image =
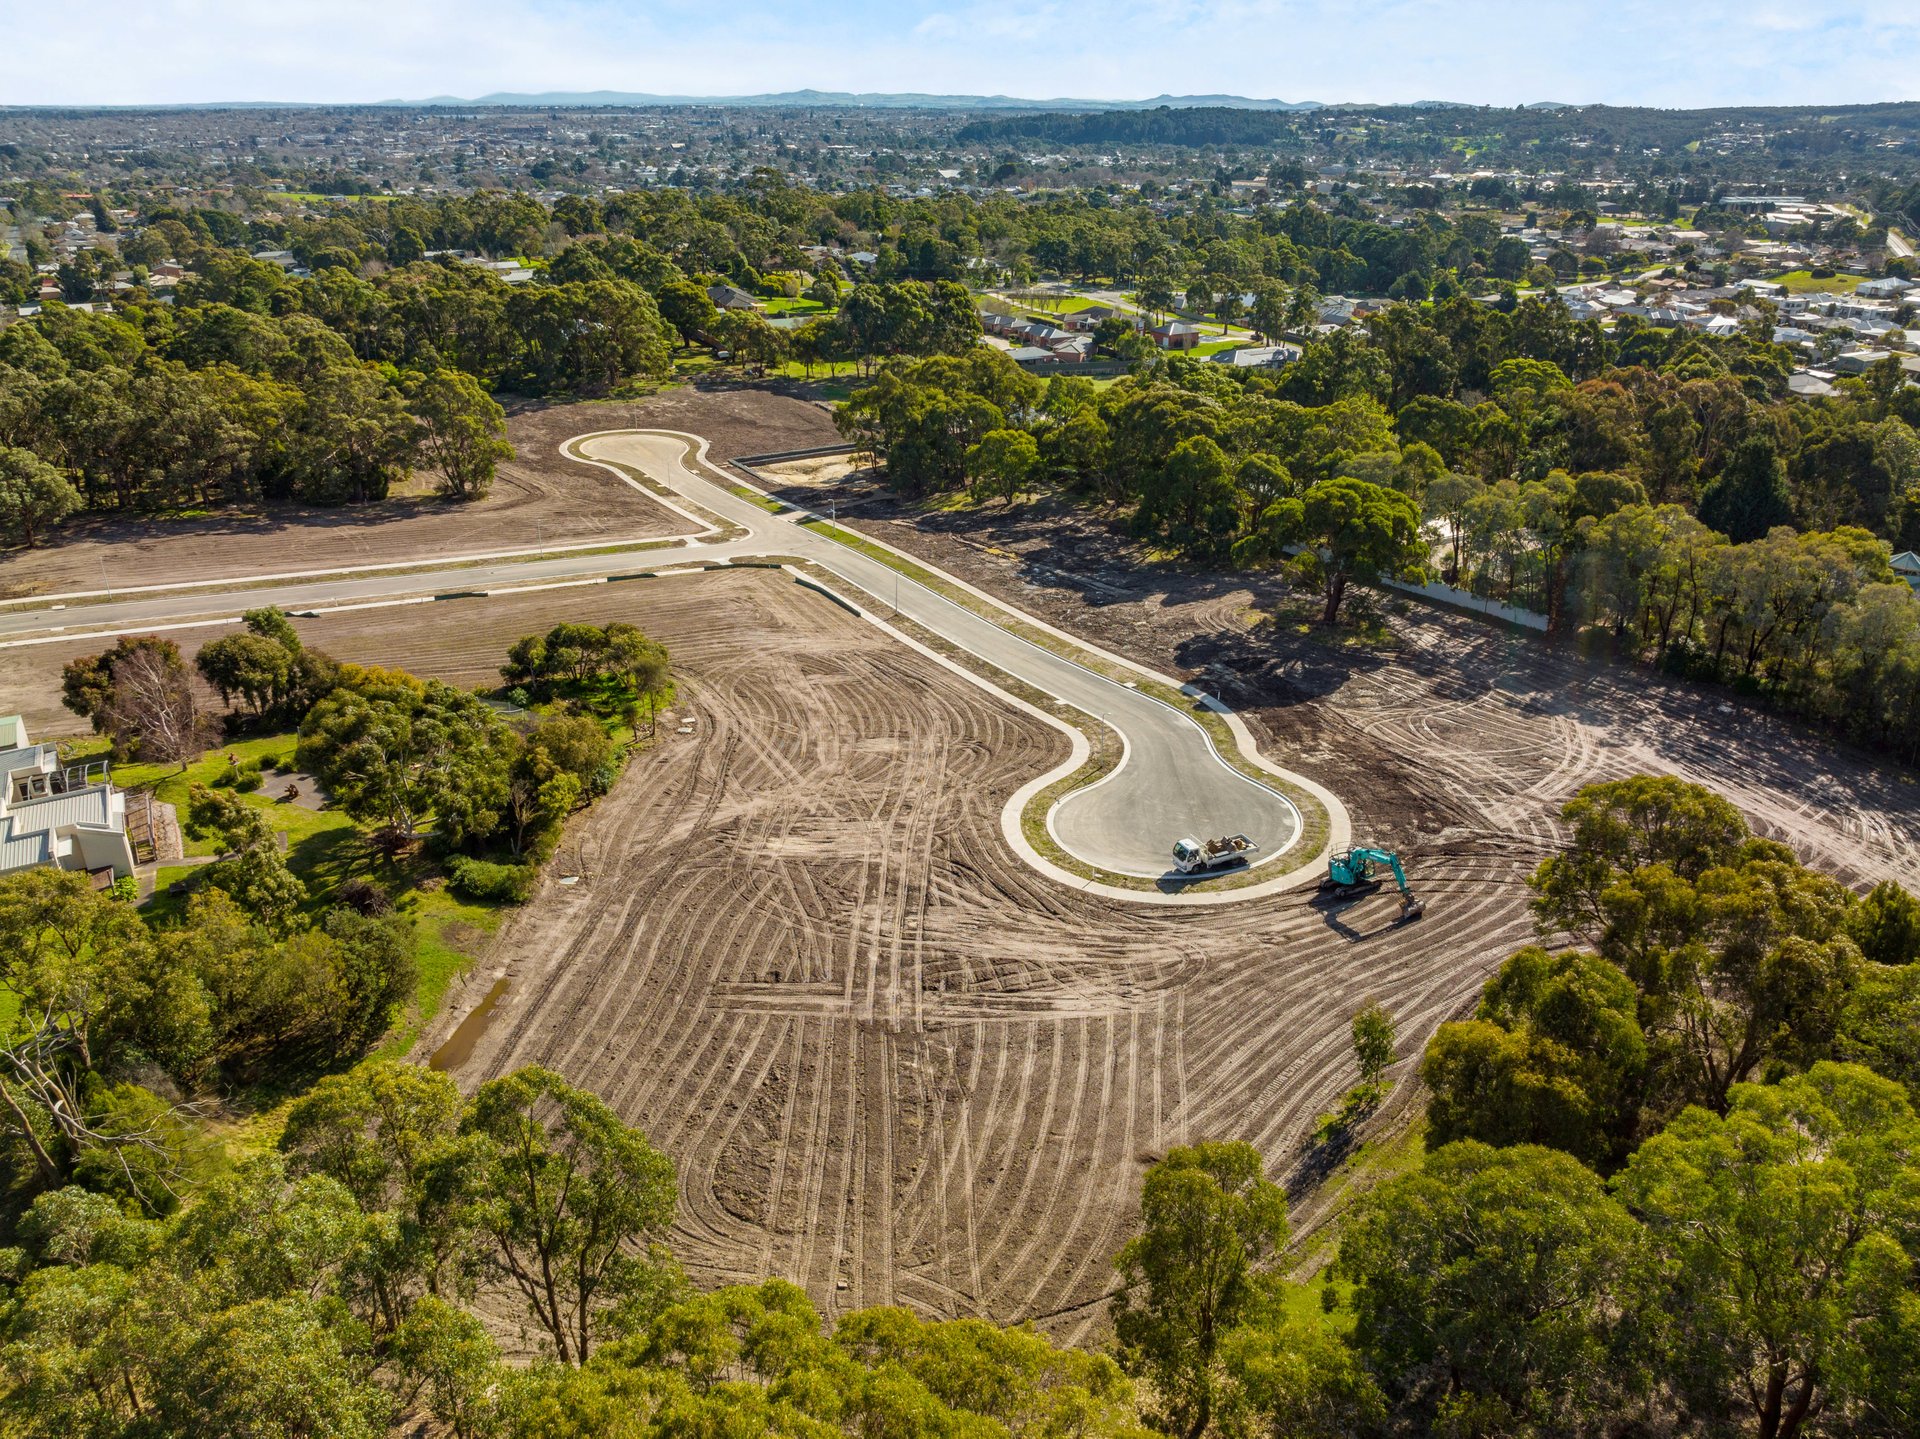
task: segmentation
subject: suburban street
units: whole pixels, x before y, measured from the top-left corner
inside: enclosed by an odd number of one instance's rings
[[[1100,869],[1155,879],[1171,869],[1170,848],[1180,838],[1246,833],[1259,847],[1254,860],[1277,858],[1298,832],[1301,817],[1287,798],[1230,767],[1217,755],[1205,729],[1183,712],[1027,640],[875,559],[799,524],[802,512],[771,513],[688,467],[686,439],[657,431],[604,433],[575,442],[582,456],[637,469],[695,506],[746,531],[742,536],[620,553],[581,553],[394,572],[299,579],[228,591],[204,588],[140,593],[54,608],[29,605],[0,610],[0,647],[32,643],[46,637],[232,622],[241,610],[272,604],[293,612],[427,600],[436,592],[473,593],[534,585],[576,583],[625,574],[778,555],[811,561],[870,599],[869,609],[882,620],[898,614],[1066,705],[1108,724],[1123,738],[1126,753],[1117,771],[1061,801],[1048,820],[1055,838],[1069,853]],[[422,623],[433,623],[432,607],[423,604]]]

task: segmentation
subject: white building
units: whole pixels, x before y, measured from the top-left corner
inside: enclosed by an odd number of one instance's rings
[[[135,860],[127,830],[125,796],[109,779],[109,768],[104,759],[63,767],[54,744],[31,744],[20,716],[0,716],[0,876],[43,865],[89,872],[108,881],[132,874]]]
[[[1855,288],[1855,294],[1870,299],[1898,300],[1907,296],[1910,291],[1916,288],[1912,283],[1899,277],[1887,277],[1865,280]]]

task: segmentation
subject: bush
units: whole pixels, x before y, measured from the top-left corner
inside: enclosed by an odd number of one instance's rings
[[[493,863],[456,855],[449,867],[451,885],[456,891],[473,900],[519,904],[524,903],[531,897],[537,878],[537,870],[530,865]]]
[[[383,886],[363,877],[356,877],[346,881],[340,888],[337,898],[340,904],[351,909],[364,916],[375,917],[391,913],[393,906],[391,896]]]
[[[113,882],[110,892],[113,898],[129,903],[136,902],[139,897],[139,887],[137,879],[130,874],[118,877]]]
[[[258,790],[263,782],[260,762],[249,762],[238,766],[229,766],[211,781],[212,787],[232,790],[243,793]]]

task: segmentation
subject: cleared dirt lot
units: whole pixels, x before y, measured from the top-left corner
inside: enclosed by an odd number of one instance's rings
[[[1313,1121],[1353,1079],[1346,1021],[1371,996],[1396,1012],[1407,1057],[1530,932],[1523,877],[1558,838],[1554,811],[1581,783],[1647,769],[1711,783],[1813,860],[1853,880],[1912,874],[1920,785],[1764,717],[1429,610],[1390,617],[1400,650],[1363,656],[1276,631],[1263,617],[1274,596],[1258,585],[1138,567],[1095,528],[1041,528],[1016,516],[973,535],[1001,553],[922,527],[857,521],[1066,628],[1215,689],[1240,706],[1275,757],[1333,788],[1352,808],[1357,834],[1405,852],[1429,917],[1399,930],[1385,894],[1333,913],[1292,895],[1214,911],[1162,911],[1087,898],[1026,871],[998,838],[1006,795],[1064,755],[1065,739],[772,571],[720,573],[336,615],[300,624],[309,644],[466,683],[488,682],[511,639],[563,619],[631,619],[673,647],[692,734],[670,727],[610,796],[571,830],[556,869],[581,876],[518,914],[419,1052],[430,1052],[507,966],[506,996],[458,1077],[466,1087],[521,1063],[543,1062],[594,1088],[677,1157],[684,1201],[675,1247],[701,1281],[788,1275],[830,1309],[900,1301],[932,1313],[1032,1319],[1079,1338],[1099,1324],[1111,1256],[1130,1228],[1142,1163],[1172,1144],[1208,1136],[1251,1139],[1283,1173],[1302,1161]],[[56,646],[0,653],[0,710],[14,663],[57,675]]]
[[[580,543],[645,539],[684,531],[687,522],[604,470],[566,462],[557,453],[559,442],[583,431],[634,424],[696,430],[710,438],[719,457],[833,443],[837,437],[825,412],[799,399],[763,391],[689,390],[671,390],[638,402],[584,403],[525,409],[509,417],[509,434],[519,456],[503,466],[488,497],[472,504],[450,504],[424,493],[356,507],[251,506],[193,519],[163,520],[93,516],[68,525],[59,544],[41,550],[0,552],[0,599],[355,566],[426,561],[459,555]]]
[[[1170,1145],[1207,1135],[1247,1136],[1279,1159],[1351,1076],[1345,1030],[1350,1011],[1377,993],[1423,1036],[1523,934],[1512,855],[1464,854],[1430,877],[1435,919],[1390,933],[1394,902],[1381,896],[1331,916],[1295,897],[1200,915],[1091,900],[1033,876],[999,840],[998,813],[1010,792],[1065,753],[1064,739],[773,572],[688,577],[542,597],[541,613],[485,624],[505,636],[559,614],[632,617],[673,646],[694,734],[671,733],[571,835],[558,864],[583,876],[572,888],[555,885],[504,929],[494,952],[513,978],[461,1079],[466,1086],[525,1062],[549,1063],[602,1093],[676,1155],[684,1181],[678,1253],[705,1282],[778,1273],[800,1280],[830,1309],[902,1301],[933,1313],[1040,1319],[1068,1334],[1097,1324],[1112,1256],[1130,1226],[1142,1163]],[[355,616],[303,625],[313,642],[463,676],[446,649],[483,648],[472,620],[434,638],[398,615],[386,635],[325,633]],[[423,1047],[424,1053],[491,984],[487,965]]]
[[[1638,669],[1591,662],[1570,649],[1408,600],[1380,599],[1395,650],[1349,649],[1276,628],[1271,617],[1284,588],[1263,575],[1198,573],[1139,561],[1137,550],[1085,511],[1035,510],[916,515],[858,475],[851,477],[849,523],[1104,647],[1212,689],[1240,709],[1278,755],[1339,793],[1353,812],[1356,832],[1415,851],[1459,844],[1535,846],[1552,840],[1552,811],[1581,784],[1638,772],[1674,773],[1712,786],[1738,804],[1758,831],[1793,842],[1808,860],[1856,883],[1889,876],[1915,880],[1914,841],[1920,838],[1920,775],[1835,744],[1724,693],[1663,680]]]

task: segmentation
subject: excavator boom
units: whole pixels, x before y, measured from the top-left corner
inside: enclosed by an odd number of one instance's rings
[[[1424,903],[1414,895],[1408,883],[1402,862],[1396,852],[1366,847],[1355,847],[1329,856],[1327,876],[1320,887],[1324,890],[1355,890],[1372,883],[1374,865],[1385,866],[1392,874],[1402,899],[1400,921],[1420,918],[1424,911]]]

